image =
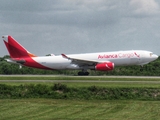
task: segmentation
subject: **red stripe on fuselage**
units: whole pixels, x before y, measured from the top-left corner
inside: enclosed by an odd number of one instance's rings
[[[54,69],[52,69],[42,65],[34,60],[30,57],[27,58],[24,58],[25,62],[23,65],[30,67],[43,69],[52,70]]]

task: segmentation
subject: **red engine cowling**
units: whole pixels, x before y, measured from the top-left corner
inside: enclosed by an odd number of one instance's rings
[[[103,71],[109,71],[114,69],[114,63],[110,62],[106,62],[104,63],[98,63],[95,67],[96,70]]]

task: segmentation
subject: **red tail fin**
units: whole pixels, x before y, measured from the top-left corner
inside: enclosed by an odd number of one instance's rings
[[[7,48],[11,58],[17,58],[32,57],[36,57],[36,56],[30,53],[21,45],[12,37],[10,36],[2,36],[2,37]]]

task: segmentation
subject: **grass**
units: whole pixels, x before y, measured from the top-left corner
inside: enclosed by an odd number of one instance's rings
[[[108,100],[70,100],[48,99],[0,99],[0,120],[7,120],[44,120],[81,120],[156,120],[160,119],[160,101],[149,101],[117,100],[112,101]],[[66,82],[62,83],[70,87],[84,87],[93,86],[118,87],[127,87],[125,88],[134,87],[147,87],[160,88],[160,85],[156,83],[158,81],[160,81],[160,79],[155,79],[133,78],[135,79],[127,78],[114,78],[92,77],[55,77],[16,77],[0,77],[0,80],[22,80],[22,81],[18,82],[4,82],[3,84],[17,85],[24,84],[39,84],[39,82],[32,82],[32,80],[72,80],[76,82]],[[76,80],[97,80],[102,81],[100,80],[112,81],[107,83],[94,82],[88,83],[83,82],[81,83],[77,83]],[[44,84],[51,85],[55,83],[43,82],[40,84]],[[140,81],[138,82],[129,82],[131,83],[121,82],[122,81]],[[25,83],[23,80],[31,80],[31,82]],[[150,83],[147,81],[154,81],[156,82]],[[113,82],[117,80],[119,82]]]
[[[115,88],[130,88],[128,87],[135,88],[133,87],[138,88],[160,88],[160,84],[154,83],[123,83],[115,82],[117,83],[112,82],[108,83],[93,83],[95,82],[89,83],[84,83],[86,82],[82,83],[78,83],[76,82],[70,83],[62,82],[61,84],[67,85],[69,87],[75,87],[73,88],[82,87],[86,87],[95,86],[100,87]],[[58,83],[56,82],[52,83],[46,82],[27,82],[29,83],[21,82],[16,83],[18,82],[2,82],[4,83],[0,83],[0,84],[15,85],[15,86],[27,84],[42,84],[51,86],[52,85]]]
[[[5,100],[0,100],[0,118],[3,120],[11,120],[9,119],[16,120],[22,120],[20,119],[27,120],[58,120],[72,120],[76,119],[83,120],[156,120],[160,119],[160,101],[122,101],[118,100],[114,101],[106,101],[98,100],[88,101],[66,100],[44,99],[10,99],[12,100],[7,99]]]
[[[91,80],[106,81],[116,81],[118,80],[123,81],[121,80],[126,81],[160,81],[160,78],[148,78],[150,77],[146,78],[148,77],[144,78],[143,77],[141,78],[131,78],[119,77],[115,78],[117,77],[105,76],[86,76],[88,77],[84,76],[51,76],[49,75],[50,76],[43,75],[45,76],[41,75],[38,75],[40,76],[36,75],[35,76],[31,75],[30,77],[28,76],[19,75],[21,76],[14,75],[16,76],[12,75],[10,76],[4,75],[6,76],[0,76],[0,80],[74,80],[72,81],[79,80],[85,80],[89,81]]]
[[[58,82],[55,80],[59,80],[58,83],[66,84],[69,87],[87,87],[92,86],[109,87],[124,87],[122,88],[131,87],[147,87],[160,88],[160,83],[159,85],[160,79],[158,78],[118,78],[98,76],[99,77],[95,76],[96,77],[90,76],[86,77],[82,76],[81,77],[77,76],[41,76],[42,75],[38,76],[37,75],[35,76],[29,76],[31,77],[25,76],[0,76],[0,81],[2,80],[4,81],[0,83],[3,84],[13,85],[28,84],[41,84],[52,85]],[[36,80],[43,80],[43,82],[39,82]],[[10,80],[9,82],[5,82],[5,80]],[[25,80],[28,80],[28,82],[23,81]],[[78,82],[78,80],[81,80],[81,82]],[[47,80],[51,80],[52,81],[47,81]],[[16,82],[13,80],[17,80]],[[66,80],[65,82],[62,80]],[[89,82],[89,81],[93,80],[91,81],[93,82]],[[88,82],[86,82],[87,80]],[[105,82],[106,81],[108,82]]]

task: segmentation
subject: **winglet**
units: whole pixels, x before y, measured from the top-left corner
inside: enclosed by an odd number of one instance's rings
[[[61,54],[63,58],[70,59],[67,55],[63,54]]]

